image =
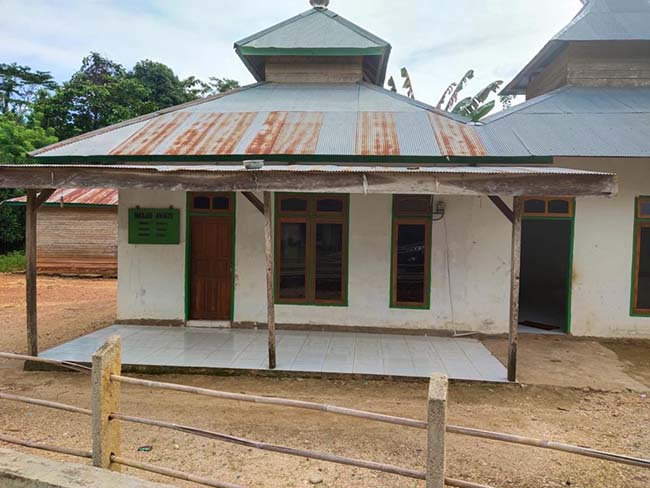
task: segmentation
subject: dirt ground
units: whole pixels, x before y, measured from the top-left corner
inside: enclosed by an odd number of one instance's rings
[[[650,386],[650,345],[642,342],[612,342],[574,341],[522,337],[521,374],[527,386],[454,384],[450,388],[449,421],[455,424],[545,438],[646,458],[650,457],[650,399],[647,391]],[[421,470],[424,465],[426,435],[423,431],[319,413],[218,400],[123,385],[122,412],[191,425],[257,440],[373,460]],[[425,487],[423,482],[333,464],[253,450],[150,427],[123,424],[122,456],[128,457],[250,487]],[[549,451],[449,435],[448,476],[476,481],[500,488],[539,488],[568,486],[582,488],[647,488],[650,484],[650,471]],[[380,381],[188,376],[167,375],[155,379],[229,391],[272,395],[327,403],[419,419],[425,419],[427,384]],[[115,311],[115,281],[41,278],[39,292],[41,347],[47,348],[112,322]],[[33,441],[90,449],[90,419],[71,414],[0,400],[0,432]],[[71,373],[23,372],[17,362],[1,361],[0,366],[0,391],[89,407],[90,389],[88,376]],[[24,352],[23,276],[0,274],[0,351]],[[126,468],[127,473],[186,488],[198,486]],[[566,357],[585,350],[596,355],[586,366]],[[491,338],[487,345],[499,356],[503,355],[504,340]],[[67,456],[30,452],[76,463]],[[138,446],[153,445],[151,452],[137,452]],[[582,368],[577,375],[567,372],[578,366]],[[569,382],[581,387],[554,386]]]

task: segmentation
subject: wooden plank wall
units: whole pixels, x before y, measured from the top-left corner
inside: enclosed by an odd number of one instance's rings
[[[266,62],[266,78],[268,82],[289,83],[353,83],[361,81],[363,76],[361,57],[321,57],[315,58],[296,56],[277,56],[269,58]]]
[[[38,213],[37,230],[37,269],[39,273],[53,274],[117,276],[117,208],[68,207],[42,206]]]
[[[577,42],[570,45],[547,67],[532,79],[527,89],[527,99],[533,98],[568,84],[577,86],[594,87],[650,87],[650,42],[642,41],[618,41],[614,42]]]

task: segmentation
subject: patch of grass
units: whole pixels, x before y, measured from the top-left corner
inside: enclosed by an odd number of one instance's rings
[[[4,255],[0,255],[0,273],[5,273],[18,272],[25,271],[26,267],[26,259],[24,253],[20,251],[16,251]]]

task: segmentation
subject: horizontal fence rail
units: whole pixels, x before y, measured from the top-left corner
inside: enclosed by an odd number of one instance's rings
[[[119,368],[112,374],[108,373],[109,383],[122,383],[166,390],[182,392],[228,400],[302,409],[351,417],[424,430],[430,429],[429,422],[313,402],[228,392],[176,384],[134,378],[121,375]],[[109,419],[158,427],[257,449],[363,468],[421,480],[429,480],[426,472],[370,461],[271,444],[174,423],[127,415],[110,411]],[[522,436],[487,431],[447,424],[442,432],[467,436],[508,443],[553,450],[641,468],[650,469],[650,460],[606,452],[589,448]],[[112,454],[110,458],[113,463],[219,488],[243,488],[233,484],[212,480],[168,468],[143,463]],[[94,410],[59,403],[0,392],[0,399],[19,402],[89,416],[96,415]],[[0,434],[0,441],[32,448],[92,459],[93,453],[88,451],[51,446],[18,439]],[[0,358],[44,363],[84,373],[91,373],[93,369],[81,364],[9,353],[0,352]],[[461,488],[492,488],[486,485],[444,477],[444,485]]]
[[[427,430],[427,422],[364,411],[311,402],[272,397],[234,393],[170,383],[146,380],[118,375],[111,375],[111,379],[124,383],[160,389],[183,392],[229,400],[303,409],[359,418],[386,423],[423,429]]]
[[[173,469],[161,467],[124,458],[120,456],[111,455],[111,461],[118,464],[174,478],[186,481],[189,481],[217,488],[244,488],[242,486],[224,482],[215,481]]]
[[[54,446],[18,439],[13,437],[0,434],[0,441],[11,444],[18,445],[30,448],[52,452],[78,457],[87,458],[92,458],[92,452],[90,451]]]
[[[319,460],[329,462],[363,468],[422,480],[426,480],[426,473],[414,470],[371,461],[361,460],[330,454],[276,445],[247,439],[197,428],[189,426],[116,413],[110,416],[112,418],[129,422],[164,428],[211,439],[256,449]]]

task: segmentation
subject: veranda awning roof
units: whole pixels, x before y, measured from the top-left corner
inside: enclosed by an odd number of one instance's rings
[[[615,174],[554,167],[494,166],[441,166],[417,167],[397,166],[275,165],[268,164],[260,169],[247,169],[241,165],[0,165],[0,187],[19,188],[87,188],[108,187],[120,189],[134,188],[179,191],[286,191],[349,193],[419,193],[445,195],[507,195],[512,196],[535,195],[558,196],[610,196],[616,194],[618,188]]]

